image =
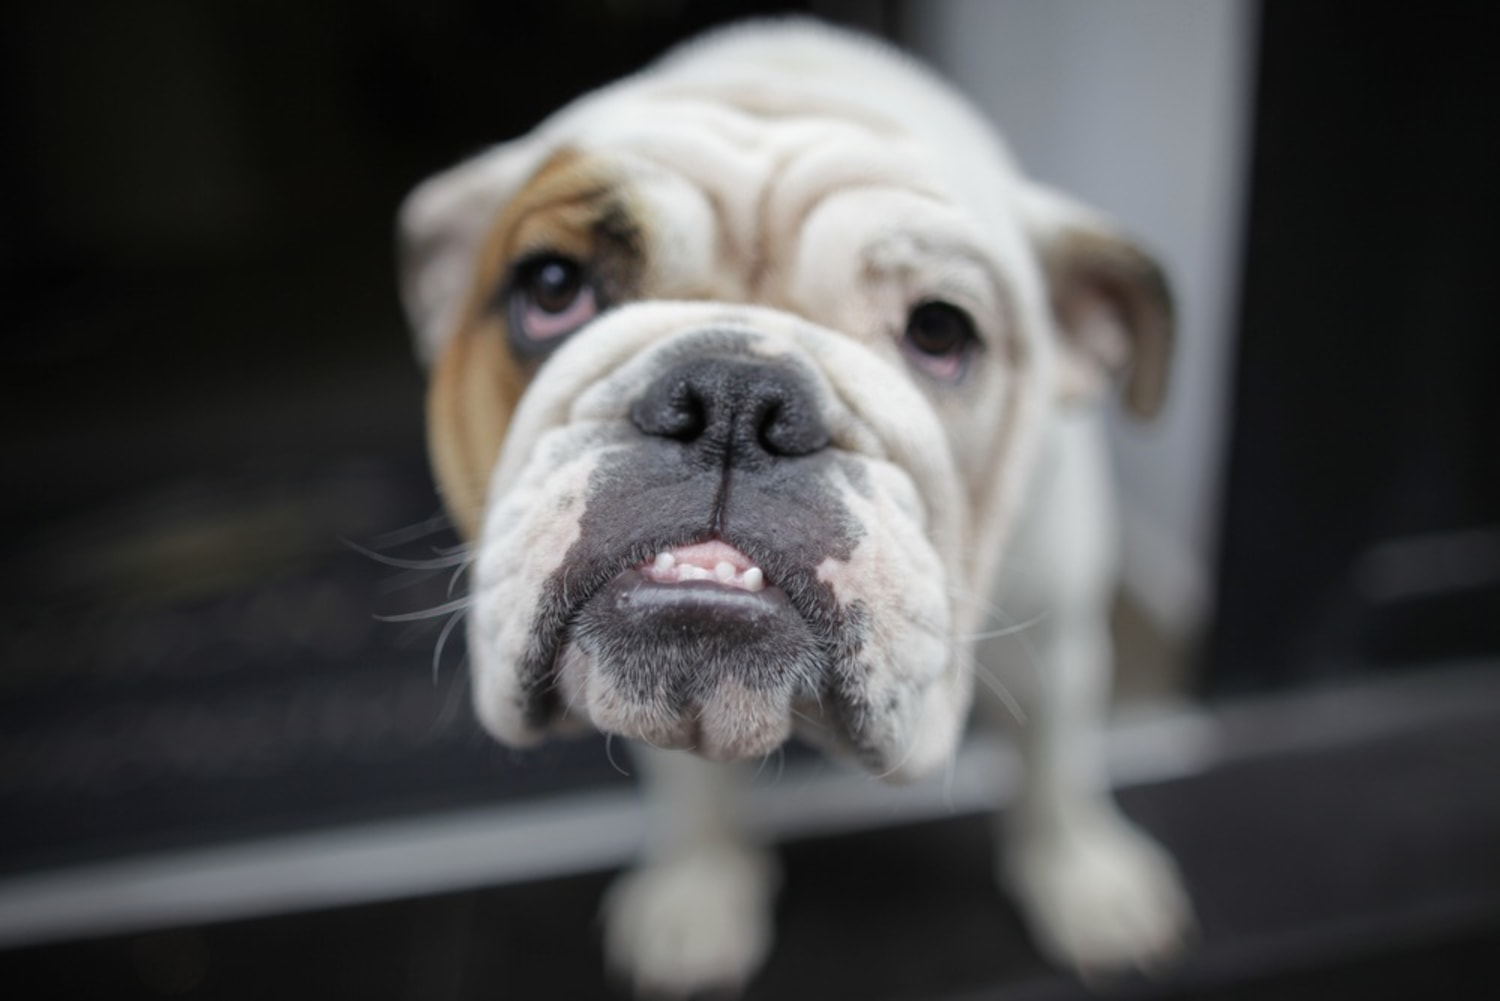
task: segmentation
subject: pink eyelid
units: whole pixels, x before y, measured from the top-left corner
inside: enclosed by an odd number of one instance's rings
[[[533,340],[546,340],[568,334],[595,316],[598,311],[597,298],[592,287],[583,285],[569,306],[560,313],[547,313],[532,302],[526,302],[521,312],[522,334]]]
[[[943,382],[956,382],[962,374],[965,366],[965,357],[961,351],[941,356],[928,355],[903,343],[902,352],[910,363],[923,370],[932,377]]]

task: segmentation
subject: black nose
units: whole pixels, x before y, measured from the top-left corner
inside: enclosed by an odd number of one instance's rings
[[[632,422],[645,434],[678,440],[693,447],[707,463],[753,469],[780,457],[806,456],[829,445],[828,431],[815,404],[814,392],[798,375],[779,363],[723,358],[700,358],[678,364],[658,377],[631,407]]]

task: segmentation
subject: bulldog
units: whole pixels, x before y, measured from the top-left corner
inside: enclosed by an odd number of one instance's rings
[[[776,870],[735,822],[736,762],[756,762],[795,735],[888,780],[906,780],[937,769],[954,753],[978,685],[983,706],[1011,693],[1021,702],[1024,779],[997,835],[997,864],[1046,954],[1085,972],[1158,963],[1176,951],[1191,918],[1171,860],[1116,810],[1105,784],[1098,737],[1111,667],[1106,611],[1114,583],[1113,524],[1099,401],[1118,383],[1130,409],[1149,416],[1162,402],[1173,326],[1161,269],[1105,220],[1025,176],[985,120],[945,83],[883,43],[797,20],[735,26],[687,44],[640,73],[569,104],[528,135],[495,147],[419,185],[400,210],[402,294],[430,375],[429,440],[436,482],[473,556],[467,627],[475,713],[500,742],[523,748],[558,732],[591,727],[634,743],[658,821],[643,864],[618,882],[604,902],[608,959],[642,992],[673,995],[743,984],[768,952]],[[1029,620],[1008,662],[991,666],[979,639]]]

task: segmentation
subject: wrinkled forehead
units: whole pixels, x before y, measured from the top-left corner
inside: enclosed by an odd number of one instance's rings
[[[915,242],[912,247],[997,274],[1013,274],[1026,268],[1027,246],[995,174],[973,191],[957,182],[944,154],[885,122],[812,111],[769,116],[701,97],[673,96],[602,102],[541,133],[549,152],[498,213],[483,259],[489,273],[529,254],[552,252],[609,263],[627,258],[647,258],[625,284],[652,297],[705,298],[778,304],[777,277],[793,268],[808,234],[836,231],[840,245],[819,247],[820,256],[862,266],[877,243],[899,233]]]
[[[830,189],[867,185],[905,188],[952,200],[928,148],[892,123],[814,109],[771,114],[691,94],[642,97],[620,105],[617,113],[581,120],[571,146],[629,162],[640,179],[673,176],[697,188],[722,205],[730,222],[757,208],[764,214],[802,210]]]

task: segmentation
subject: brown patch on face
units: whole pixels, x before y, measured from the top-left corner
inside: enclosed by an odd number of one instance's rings
[[[511,414],[524,388],[524,377],[507,347],[503,321],[493,318],[489,323],[466,327],[444,349],[434,369],[427,402],[429,456],[439,489],[461,535],[469,540],[478,536],[486,497],[489,475],[497,458]]]
[[[517,263],[542,254],[556,254],[580,262],[590,271],[605,306],[634,298],[641,268],[640,237],[617,180],[605,164],[575,151],[563,150],[548,160],[499,214],[478,256],[473,283],[459,329],[445,346],[434,367],[427,400],[429,448],[434,473],[448,509],[464,538],[475,538],[480,530],[490,474],[497,460],[511,416],[537,363],[517,358],[510,335],[508,299],[512,271]]]

